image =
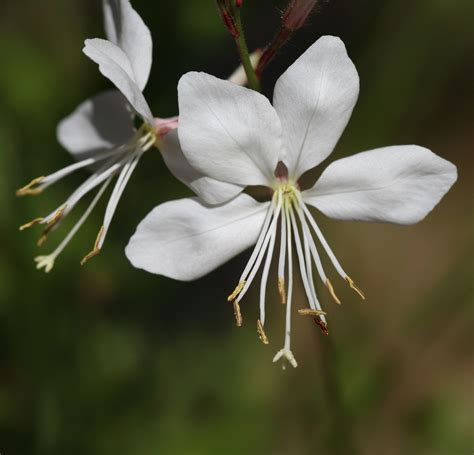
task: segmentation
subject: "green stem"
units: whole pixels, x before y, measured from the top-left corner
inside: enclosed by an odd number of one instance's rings
[[[330,423],[331,429],[329,436],[329,442],[333,455],[345,455],[349,454],[354,455],[358,453],[354,440],[352,420],[347,411],[344,400],[338,373],[337,351],[335,347],[331,336],[326,336],[323,341],[322,357],[324,380],[328,403],[330,408],[330,415],[331,419]]]
[[[260,92],[261,88],[260,82],[258,78],[251,62],[247,44],[246,41],[241,18],[240,8],[234,7],[234,16],[235,24],[237,32],[235,39],[240,57],[240,59],[246,74],[249,88]]]

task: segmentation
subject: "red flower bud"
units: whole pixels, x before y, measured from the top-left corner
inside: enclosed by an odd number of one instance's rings
[[[302,27],[316,4],[318,0],[292,0],[290,4],[283,15],[282,20],[284,27],[294,31]]]

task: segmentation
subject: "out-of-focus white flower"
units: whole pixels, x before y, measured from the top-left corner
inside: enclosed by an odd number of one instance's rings
[[[261,94],[202,73],[189,73],[182,77],[178,87],[180,111],[179,137],[184,154],[192,165],[205,176],[241,187],[264,184],[272,195],[270,202],[258,202],[246,194],[240,194],[224,204],[215,206],[213,190],[201,192],[201,198],[182,199],[159,205],[140,223],[125,252],[135,267],[180,280],[192,280],[203,276],[252,245],[256,245],[235,289],[227,299],[233,303],[238,325],[242,322],[239,304],[261,269],[260,312],[257,328],[263,343],[269,343],[264,331],[266,290],[272,257],[276,248],[278,259],[277,283],[282,303],[286,304],[285,346],[275,355],[274,362],[282,358],[296,367],[297,363],[291,351],[290,342],[294,274],[292,257],[296,256],[309,307],[298,310],[302,314],[312,316],[326,334],[326,320],[316,293],[313,278],[313,266],[334,300],[340,302],[324,270],[320,256],[320,246],[327,255],[338,273],[361,298],[366,298],[342,267],[322,233],[308,206],[315,207],[330,217],[343,220],[358,220],[410,224],[421,221],[433,208],[457,179],[456,167],[427,149],[414,145],[385,147],[338,160],[329,165],[313,187],[303,191],[299,184],[301,175],[319,164],[331,154],[350,117],[359,93],[359,77],[340,39],[328,36],[318,39],[279,79],[275,88],[274,107]]]
[[[100,72],[112,82],[118,90],[112,90],[101,93],[79,105],[77,109],[60,123],[57,130],[58,141],[73,155],[77,162],[49,175],[37,178],[24,187],[17,191],[17,195],[35,195],[79,169],[92,168],[92,173],[61,205],[46,216],[38,218],[20,227],[21,231],[36,224],[46,225],[38,243],[42,244],[51,230],[56,229],[61,222],[89,192],[97,190],[96,195],[84,213],[57,248],[50,254],[36,257],[37,268],[44,268],[47,273],[51,270],[56,259],[86,220],[110,183],[117,177],[106,208],[104,219],[92,251],[83,258],[82,265],[101,250],[118,204],[128,182],[142,155],[153,146],[160,149],[166,163],[174,175],[199,193],[201,185],[215,187],[216,203],[228,197],[228,188],[234,191],[235,185],[214,181],[203,176],[189,166],[180,149],[177,135],[171,132],[177,128],[178,118],[154,118],[142,92],[149,78],[152,62],[152,40],[150,31],[128,0],[103,0],[105,28],[107,39],[89,39],[85,41],[84,53],[98,65]],[[244,84],[246,79],[239,73],[237,82]],[[142,124],[139,128],[135,128],[135,117],[139,118]]]

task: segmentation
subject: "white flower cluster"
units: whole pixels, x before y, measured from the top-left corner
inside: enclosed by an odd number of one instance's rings
[[[342,41],[338,37],[326,36],[319,39],[281,75],[275,86],[273,105],[260,93],[244,87],[245,78],[241,69],[228,81],[204,73],[190,72],[181,77],[178,87],[179,117],[167,119],[154,118],[142,92],[148,80],[152,61],[152,43],[150,31],[127,0],[103,0],[107,39],[86,39],[84,53],[98,64],[100,72],[116,86],[115,90],[104,92],[83,103],[58,126],[58,140],[78,161],[48,176],[38,178],[18,191],[19,195],[36,194],[78,169],[91,168],[91,174],[55,211],[20,228],[42,223],[46,227],[39,243],[70,213],[84,196],[95,189],[96,194],[86,211],[52,254],[36,258],[38,267],[50,271],[56,259],[84,222],[112,180],[116,179],[94,247],[83,262],[101,250],[118,203],[133,172],[143,154],[153,146],[160,150],[170,171],[196,193],[197,197],[167,202],[153,209],[139,225],[126,248],[126,255],[135,267],[179,280],[194,280],[210,272],[241,252],[254,245],[249,261],[228,300],[232,302],[238,326],[242,323],[240,303],[261,269],[260,290],[260,312],[257,328],[261,341],[269,343],[265,331],[266,291],[273,255],[277,256],[278,274],[275,280],[282,303],[286,305],[286,322],[284,346],[275,356],[297,366],[290,344],[295,258],[309,305],[298,312],[313,317],[327,334],[326,319],[315,289],[313,269],[336,303],[340,302],[323,268],[320,253],[324,253],[342,278],[363,299],[364,294],[344,270],[321,232],[311,206],[331,218],[408,224],[417,223],[427,215],[456,181],[456,167],[427,149],[416,145],[390,146],[364,152],[332,162],[311,188],[300,188],[300,177],[307,171],[321,164],[332,152],[349,120],[359,94],[359,77]],[[260,203],[244,192],[248,186],[268,187],[269,201]],[[142,126],[136,130],[134,116],[141,120]]]

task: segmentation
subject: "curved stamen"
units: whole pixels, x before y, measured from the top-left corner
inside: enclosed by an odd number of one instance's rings
[[[244,296],[248,290],[254,279],[260,267],[264,255],[270,240],[270,239],[277,227],[277,223],[281,209],[282,205],[282,198],[281,192],[278,192],[277,206],[276,206],[271,224],[266,234],[261,248],[256,259],[252,269],[248,277],[245,281],[243,288],[237,297],[237,300],[240,301]]]
[[[280,239],[280,247],[278,267],[278,289],[280,300],[282,304],[286,304],[286,295],[285,276],[286,254],[286,242],[287,238],[286,229],[286,219],[285,210],[282,210],[282,215],[280,225],[281,234]]]
[[[232,293],[228,296],[227,301],[233,301],[242,290],[246,283],[247,276],[254,264],[256,258],[260,251],[262,245],[266,236],[271,219],[273,215],[277,199],[277,193],[275,193],[272,199],[272,201],[265,218],[256,244],[240,278],[238,284]]]
[[[105,191],[111,180],[110,177],[102,186],[99,190],[90,204],[84,213],[67,235],[54,251],[50,254],[46,256],[39,256],[34,259],[37,263],[37,270],[44,267],[46,273],[49,273],[53,267],[56,259],[72,239],[89,216],[101,197]]]
[[[316,295],[314,288],[312,289],[310,284],[308,281],[308,272],[306,268],[305,261],[305,256],[304,256],[295,216],[294,215],[293,210],[290,210],[290,214],[292,226],[293,229],[295,242],[302,280],[303,284],[311,309],[314,310],[322,311],[321,307]],[[322,314],[321,318],[323,322],[327,322]]]
[[[338,273],[361,298],[361,299],[365,300],[365,295],[360,288],[357,287],[354,282],[344,270],[330,247],[323,234],[303,200],[301,196],[299,196],[300,203],[302,208],[308,219],[321,244],[325,250],[333,265]],[[328,287],[331,293],[332,286],[330,282]]]
[[[263,328],[265,321],[265,305],[266,289],[270,267],[274,249],[276,236],[276,227],[271,233],[270,241],[266,257],[262,274],[260,289],[260,322]]]

